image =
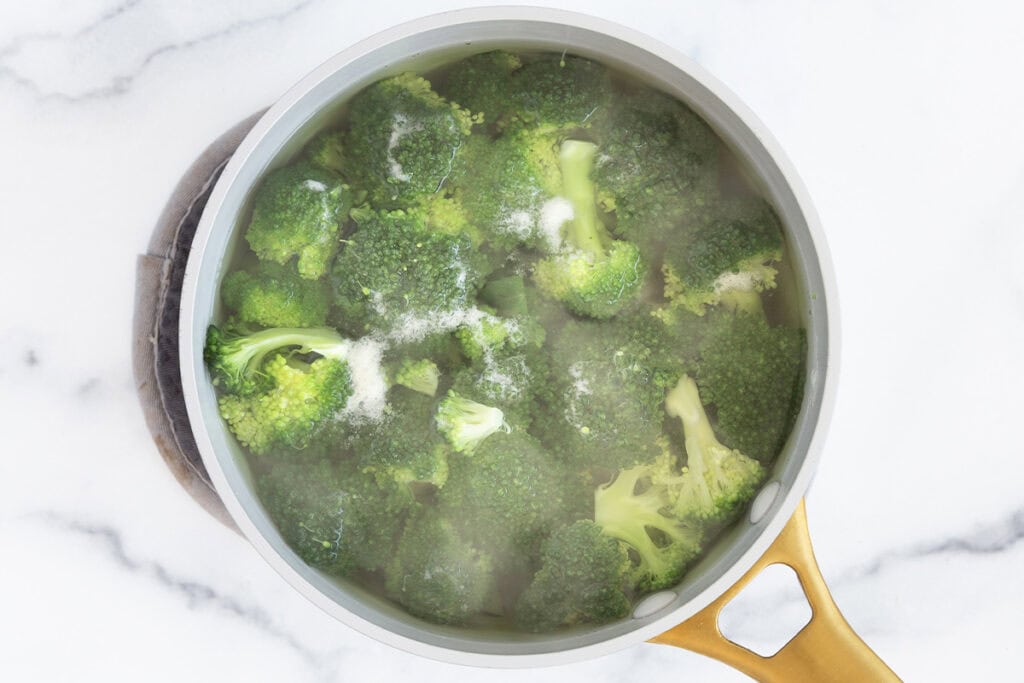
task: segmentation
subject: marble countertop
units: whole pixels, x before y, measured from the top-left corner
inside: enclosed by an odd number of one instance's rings
[[[157,454],[138,407],[130,363],[135,256],[143,252],[165,200],[190,162],[221,132],[271,102],[300,77],[340,49],[396,22],[459,5],[428,0],[361,5],[323,0],[264,0],[188,3],[160,0],[0,3],[0,232],[7,260],[0,270],[0,579],[0,677],[12,681],[60,680],[435,681],[741,681],[747,678],[697,654],[646,644],[578,665],[531,671],[479,671],[425,660],[385,647],[333,621],[287,586],[243,539],[214,520],[179,487]],[[840,394],[826,450],[808,499],[811,529],[822,569],[850,623],[908,681],[1018,680],[1019,619],[1024,607],[1024,448],[1019,437],[1024,373],[1024,115],[1022,11],[1011,3],[885,2],[742,1],[661,3],[592,1],[560,3],[645,31],[699,61],[745,100],[781,141],[813,196],[832,247],[842,304],[843,357]],[[734,617],[736,637],[755,643],[779,634],[775,616],[793,612],[793,592],[763,589]]]

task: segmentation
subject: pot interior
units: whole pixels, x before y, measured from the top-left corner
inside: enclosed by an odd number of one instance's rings
[[[730,93],[686,59],[643,36],[597,20],[561,12],[508,8],[449,13],[413,22],[371,38],[335,57],[301,82],[265,115],[245,140],[221,178],[206,209],[190,259],[183,298],[182,327],[182,372],[190,415],[204,461],[228,509],[257,549],[288,581],[326,611],[363,632],[407,650],[449,661],[496,666],[551,664],[603,653],[650,637],[698,611],[748,569],[782,527],[805,491],[819,449],[834,373],[829,373],[834,304],[825,248],[812,211],[794,174],[762,127]],[[246,458],[222,422],[202,356],[205,330],[220,314],[217,294],[226,254],[232,253],[245,228],[244,208],[251,191],[268,171],[289,161],[321,127],[337,118],[349,96],[376,80],[405,71],[424,72],[475,53],[500,48],[516,51],[566,51],[595,60],[677,97],[702,116],[753,174],[752,182],[774,206],[784,225],[800,312],[808,337],[807,376],[803,401],[793,431],[768,480],[780,492],[766,502],[766,512],[755,522],[743,519],[727,531],[675,589],[649,614],[602,626],[535,635],[505,630],[470,630],[436,625],[409,616],[400,607],[353,584],[312,570],[284,543],[256,496]]]

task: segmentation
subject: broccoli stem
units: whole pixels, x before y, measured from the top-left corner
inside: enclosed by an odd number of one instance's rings
[[[314,352],[322,356],[345,360],[349,344],[336,330],[329,328],[271,328],[240,337],[225,344],[224,354],[229,360],[235,371],[244,374],[249,374],[259,367],[264,357],[275,350],[289,346],[298,346],[302,352]]]
[[[572,245],[588,254],[596,260],[604,260],[611,239],[598,217],[596,191],[591,174],[595,164],[597,146],[592,143],[575,140],[565,140],[560,147],[559,161],[564,195],[570,202],[573,208],[573,218],[568,234],[568,240]]]
[[[665,401],[665,410],[669,416],[679,418],[683,424],[687,453],[697,453],[703,451],[699,444],[714,443],[719,442],[708,419],[699,395],[696,384],[693,379],[685,374],[667,395]]]

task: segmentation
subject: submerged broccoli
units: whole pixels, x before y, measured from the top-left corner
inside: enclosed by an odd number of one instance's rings
[[[271,262],[264,262],[254,271],[236,271],[228,275],[222,283],[221,296],[225,305],[234,311],[240,321],[267,327],[321,327],[325,325],[329,304],[329,295],[323,283],[301,278],[291,266],[280,266]]]
[[[310,141],[304,149],[304,156],[311,164],[344,177],[346,173],[347,166],[344,155],[344,132],[335,130],[330,130],[319,134]]]
[[[611,471],[650,461],[664,450],[659,443],[663,413],[661,407],[664,391],[657,373],[655,359],[672,359],[668,352],[670,341],[661,339],[659,347],[649,345],[638,333],[642,328],[631,319],[618,322],[571,321],[564,326],[551,347],[552,380],[543,396],[548,409],[538,415],[539,432],[547,445],[555,452],[587,468]],[[649,324],[658,325],[659,321],[651,318]],[[665,376],[670,376],[666,365]]]
[[[345,464],[338,466],[323,460],[309,462],[274,462],[266,473],[257,473],[255,480],[258,493],[271,518],[288,545],[309,565],[335,575],[344,576],[356,568],[371,571],[384,567],[391,558],[408,509],[413,505],[410,498],[379,487],[372,478]]]
[[[759,292],[774,288],[777,271],[772,264],[782,259],[782,233],[778,218],[765,202],[759,200],[729,202],[708,213],[713,217],[702,222],[690,235],[667,247],[664,261],[665,297],[673,304],[702,315],[706,308],[721,303],[744,312],[759,313],[763,310]]]
[[[577,313],[596,318],[609,318],[636,299],[641,287],[646,268],[637,247],[630,242],[612,240],[597,214],[593,182],[590,176],[597,149],[592,143],[569,140],[562,143],[559,157],[564,191],[573,206],[573,217],[568,230],[568,249],[537,263],[533,277],[538,286],[550,296],[561,301]]]
[[[765,476],[765,471],[759,463],[735,449],[730,449],[718,440],[711,426],[700,398],[696,384],[689,376],[684,376],[666,398],[666,413],[681,420],[684,432],[687,464],[681,475],[667,477],[662,480],[668,487],[675,515],[685,519],[694,519],[707,522],[729,522],[739,507],[751,499]]]
[[[347,441],[356,461],[364,472],[373,473],[382,486],[405,486],[412,494],[417,485],[443,486],[448,478],[448,447],[435,428],[432,399],[398,385],[388,392],[388,406],[384,419],[379,422],[355,423],[348,427]]]
[[[351,237],[336,261],[333,273],[336,290],[335,304],[347,328],[360,333],[389,328],[411,317],[430,318],[445,313],[472,307],[485,265],[466,238],[430,231],[420,216],[399,211],[380,214],[370,213],[361,216],[359,228]]]
[[[491,557],[459,536],[453,523],[433,510],[425,508],[409,519],[392,560],[387,569],[386,587],[389,594],[415,616],[441,623],[460,624],[483,611],[494,591],[494,563]]]
[[[374,83],[352,98],[349,111],[350,129],[345,141],[346,155],[351,162],[349,171],[353,181],[368,191],[371,203],[378,208],[407,207],[440,190],[451,171],[458,150],[469,134],[473,121],[470,113],[435,93],[427,80],[409,73]]]
[[[680,226],[685,224],[717,195],[718,140],[706,123],[680,102],[659,92],[646,89],[616,102],[609,116],[602,119],[597,135],[601,143],[601,151],[594,173],[600,203],[603,209],[615,212],[615,234],[642,246],[651,257],[658,244],[675,239]]]
[[[478,403],[464,397],[453,391],[449,391],[438,407],[436,417],[437,428],[449,441],[457,452],[471,453],[489,436],[499,431],[506,431],[510,429],[505,421],[503,413],[499,408]]]
[[[452,456],[449,481],[438,494],[439,505],[460,525],[460,530],[477,546],[490,552],[495,558],[514,563],[535,556],[541,541],[558,524],[564,523],[571,513],[580,509],[580,502],[574,499],[579,490],[571,485],[565,470],[538,442],[523,430],[509,433],[497,432],[482,441],[471,456]]]
[[[435,396],[438,388],[440,373],[437,364],[429,359],[414,360],[406,359],[396,371],[393,380],[395,384],[401,385],[427,396]]]
[[[221,332],[216,326],[210,326],[204,354],[215,383],[234,393],[222,396],[219,401],[220,412],[239,442],[257,454],[266,453],[274,448],[304,449],[330,419],[345,406],[353,391],[349,365],[346,358],[351,343],[329,328],[305,329],[272,328],[244,336],[235,336]],[[291,349],[300,354],[316,353],[321,357],[308,362],[294,355],[271,355],[285,349]]]
[[[273,171],[266,177],[256,194],[253,204],[252,217],[245,237],[250,246],[260,259],[284,265],[297,256],[297,270],[300,276],[307,279],[318,279],[326,273],[330,262],[337,250],[339,228],[347,219],[352,200],[351,191],[336,174],[306,163],[300,163]]]
[[[582,57],[546,55],[529,62],[513,73],[511,80],[511,91],[505,95],[508,102],[507,116],[513,117],[517,125],[543,133],[565,134],[591,125],[595,116],[607,108],[612,98],[611,82],[607,71],[603,66]]]
[[[700,344],[701,359],[696,377],[702,395],[716,410],[717,426],[725,441],[763,463],[767,463],[779,453],[796,417],[802,397],[804,359],[806,352],[805,334],[801,329],[768,325],[761,316],[739,314],[722,318]]]
[[[631,603],[624,590],[631,565],[627,552],[620,542],[602,532],[601,527],[588,520],[580,520],[570,525],[556,529],[542,545],[540,555],[540,568],[516,604],[516,620],[522,626],[533,631],[549,631],[557,627],[585,623],[600,624],[626,616],[630,612]]]
[[[671,487],[662,482],[671,470],[669,458],[660,458],[652,463],[633,467],[619,472],[613,482],[598,489],[595,494],[595,522],[606,535],[623,541],[634,555],[635,564],[631,571],[632,583],[639,591],[650,591],[670,587],[680,580],[691,562],[702,551],[703,533],[700,525],[674,516],[668,511],[675,498],[671,494]]]
[[[492,130],[499,130],[507,121],[509,102],[509,93],[512,89],[511,76],[522,65],[518,56],[504,51],[493,51],[475,55],[463,60],[449,73],[444,91],[449,100],[455,102],[471,112],[482,114],[484,123]]]

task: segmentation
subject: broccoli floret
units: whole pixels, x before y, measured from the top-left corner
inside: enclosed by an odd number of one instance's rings
[[[301,163],[272,171],[258,188],[253,205],[252,216],[245,238],[258,258],[284,265],[297,255],[297,270],[300,276],[307,279],[318,279],[328,271],[330,261],[337,251],[339,226],[346,221],[352,200],[351,191],[336,174],[306,163]]]
[[[361,333],[401,324],[403,317],[431,317],[472,307],[477,289],[487,268],[467,238],[431,231],[419,215],[398,211],[380,214],[368,213],[361,215],[359,228],[350,238],[336,261],[333,273],[336,290],[335,303],[345,328]]]
[[[670,458],[662,457],[649,464],[636,466],[619,472],[615,479],[608,485],[598,488],[595,494],[595,522],[605,534],[626,543],[635,563],[630,571],[632,584],[640,591],[652,591],[672,586],[680,580],[691,562],[701,552],[703,533],[701,526],[691,521],[672,516],[670,509],[676,498],[671,495],[671,486],[665,482],[672,470]]]
[[[593,182],[590,175],[597,149],[592,143],[568,140],[563,142],[559,156],[564,190],[573,207],[573,216],[568,232],[568,249],[538,262],[535,267],[534,279],[538,286],[550,296],[561,301],[577,313],[597,318],[609,318],[636,299],[642,285],[646,267],[638,248],[633,243],[612,240],[597,215]]]
[[[615,234],[644,248],[647,256],[678,234],[679,227],[691,220],[692,213],[701,211],[717,194],[718,141],[713,132],[695,113],[673,98],[652,90],[646,89],[638,93],[621,99],[612,107],[612,113],[601,121],[597,135],[601,142],[601,150],[594,173],[600,206],[607,211],[615,211]]]
[[[395,208],[411,206],[426,196],[440,191],[452,169],[453,162],[473,123],[471,114],[432,91],[429,81],[410,73],[375,82],[355,96],[349,105],[350,130],[345,141],[346,155],[351,162],[349,172],[354,182],[368,191],[371,203],[378,208]]]
[[[513,73],[511,80],[511,91],[506,94],[510,112],[517,125],[540,131],[566,133],[591,125],[595,116],[606,109],[612,97],[610,78],[604,67],[581,57],[546,55],[527,63]]]
[[[685,438],[687,464],[681,475],[667,477],[664,481],[668,485],[675,515],[680,517],[714,523],[724,523],[730,521],[741,506],[751,499],[765,476],[765,470],[759,463],[735,449],[730,449],[718,440],[708,419],[695,382],[685,375],[666,397],[666,413],[681,420]]]
[[[805,334],[801,329],[768,325],[761,316],[742,314],[725,315],[701,343],[701,360],[696,377],[702,397],[716,409],[717,428],[726,442],[763,463],[768,463],[779,453],[791,429],[802,399],[804,358],[806,354]]]
[[[525,282],[521,275],[511,275],[496,278],[487,282],[481,290],[479,297],[481,302],[493,308],[499,315],[507,317],[524,316],[528,315],[530,311],[529,302],[527,298]]]
[[[310,141],[303,150],[304,156],[311,164],[344,177],[346,173],[347,166],[344,155],[344,135],[342,131],[331,130],[319,134]]]
[[[659,443],[663,418],[662,403],[665,389],[657,382],[655,351],[639,337],[636,326],[627,321],[611,323],[573,320],[566,323],[551,346],[551,381],[547,392],[541,393],[547,409],[538,411],[537,423],[538,431],[549,448],[585,467],[611,471],[650,461],[662,453],[663,447]],[[650,323],[661,324],[652,318]]]
[[[540,557],[540,569],[517,602],[516,619],[521,626],[533,631],[549,631],[558,627],[584,623],[601,624],[629,615],[632,605],[624,590],[631,564],[625,548],[620,542],[602,532],[601,528],[589,520],[580,520],[570,525],[556,529],[542,545]]]
[[[493,51],[475,55],[461,61],[449,73],[444,91],[449,100],[456,102],[469,111],[483,114],[483,122],[493,130],[498,130],[506,124],[509,104],[509,94],[512,89],[511,76],[521,65],[520,57],[504,51]]]
[[[334,414],[343,409],[352,393],[351,375],[347,361],[334,358],[319,358],[310,363],[278,354],[263,365],[261,372],[267,379],[269,387],[264,391],[247,395],[224,395],[218,400],[220,413],[239,442],[256,454],[264,454],[276,448],[300,450],[306,447],[323,426]]]
[[[270,353],[283,349],[294,349],[299,353],[315,353],[325,357],[345,360],[351,343],[331,328],[272,328],[245,335],[224,331],[212,324],[208,329],[204,353],[204,358],[213,378],[213,383],[237,394],[249,394],[267,388],[262,379],[261,366]]]
[[[552,251],[558,247],[558,224],[551,230],[546,230],[545,216],[550,213],[555,203],[568,204],[565,200],[556,197],[561,185],[557,162],[557,146],[553,139],[511,133],[494,140],[481,136],[472,136],[460,154],[451,179],[456,197],[464,208],[469,222],[480,227],[482,238],[492,250],[504,254],[522,245],[544,251]]]
[[[453,456],[450,463],[451,470],[448,482],[438,493],[438,503],[460,527],[469,540],[495,557],[514,564],[526,558],[535,557],[540,543],[554,527],[570,519],[569,513],[578,509],[578,501],[573,499],[576,489],[570,485],[565,469],[531,436],[521,429],[510,433],[498,432],[485,439],[470,456]]]
[[[404,486],[410,493],[414,493],[419,485],[442,487],[449,476],[448,455],[449,449],[435,428],[433,411],[434,403],[430,398],[398,385],[389,391],[385,418],[378,422],[358,422],[348,426],[347,442],[362,471],[373,474],[382,486]]]
[[[490,355],[459,370],[453,378],[452,391],[469,400],[499,408],[506,422],[518,429],[528,429],[538,408],[538,397],[548,383],[548,366],[545,355],[538,348],[528,347],[518,351]]]
[[[449,391],[438,407],[436,417],[437,428],[449,441],[455,450],[462,453],[471,453],[488,437],[499,431],[508,431],[509,427],[505,421],[503,413],[499,408],[475,402],[464,397],[453,391]]]
[[[254,271],[235,271],[225,278],[221,287],[221,294],[224,304],[233,311],[240,321],[266,327],[321,327],[325,325],[329,306],[329,294],[322,282],[300,278],[292,266],[280,266],[271,262],[264,262]]]
[[[401,604],[412,614],[431,621],[449,624],[458,624],[483,611],[494,591],[494,562],[488,554],[479,550],[459,536],[452,522],[441,516],[433,509],[425,508],[408,520],[393,559],[387,569],[386,588],[390,596]]]
[[[667,246],[664,259],[665,297],[674,304],[703,315],[707,307],[721,303],[745,312],[758,313],[762,311],[760,292],[774,288],[777,271],[772,264],[782,259],[782,235],[780,223],[769,205],[760,200],[726,202],[709,213],[713,218],[703,221],[689,236]]]
[[[256,474],[255,480],[258,496],[287,544],[309,565],[335,575],[344,576],[356,568],[371,571],[383,568],[391,558],[408,509],[412,504],[411,498],[378,487],[372,478],[347,465],[338,466],[323,460],[298,462],[286,461],[274,462],[266,472]]]
[[[437,364],[428,359],[414,360],[406,359],[397,370],[394,375],[394,383],[431,397],[435,396],[438,388],[440,373]]]

